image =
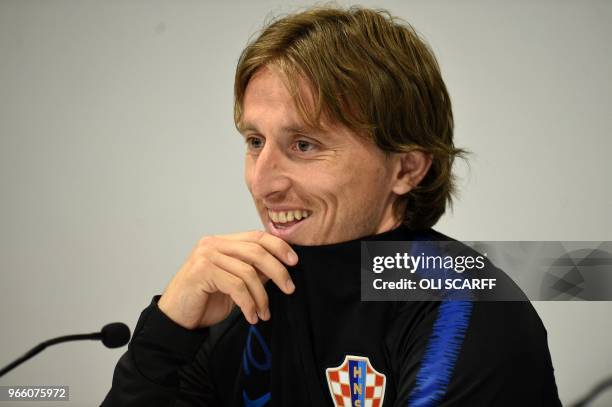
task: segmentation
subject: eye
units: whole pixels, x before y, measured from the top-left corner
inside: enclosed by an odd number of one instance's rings
[[[311,150],[311,149],[315,147],[313,143],[303,140],[298,140],[296,143],[296,148],[301,152],[307,152]]]
[[[246,145],[247,143],[247,148],[251,150],[257,150],[262,148],[264,144],[264,140],[262,138],[258,137],[250,136],[245,139]]]

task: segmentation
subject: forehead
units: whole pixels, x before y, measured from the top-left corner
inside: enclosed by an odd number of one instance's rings
[[[271,105],[278,105],[292,99],[285,82],[287,79],[279,69],[272,66],[264,66],[256,71],[251,77],[245,90],[244,100],[245,104],[251,104],[254,102],[265,102]]]
[[[253,74],[245,90],[240,121],[237,128],[243,132],[255,126],[260,122],[269,119],[274,119],[276,124],[280,124],[288,129],[304,129],[308,127],[298,108],[296,98],[288,86],[289,77],[274,65],[262,67]],[[312,89],[303,78],[296,78],[297,83],[296,90],[305,105],[304,108],[312,112],[314,108],[314,101]]]
[[[277,132],[281,134],[306,134],[315,136],[334,144],[353,145],[373,144],[371,139],[364,133],[360,134],[346,127],[338,121],[331,118],[323,111],[316,126],[307,123],[297,106],[297,102],[287,82],[293,79],[288,76],[278,67],[272,65],[262,67],[253,74],[246,88],[243,101],[242,116],[237,128],[243,134],[250,132],[264,133],[271,132]],[[299,75],[295,78],[295,92],[300,92],[300,96],[303,103],[303,109],[309,111],[305,114],[314,114],[315,105],[313,88],[303,76]]]

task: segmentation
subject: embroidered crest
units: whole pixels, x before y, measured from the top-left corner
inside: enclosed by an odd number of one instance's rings
[[[335,368],[326,368],[326,374],[329,388],[335,407],[381,407],[383,403],[386,379],[385,375],[375,370],[367,357],[363,357],[350,355],[346,355],[342,364]]]

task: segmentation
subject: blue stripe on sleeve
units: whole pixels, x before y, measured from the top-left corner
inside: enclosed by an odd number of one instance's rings
[[[473,306],[472,301],[446,300],[441,302],[438,315],[433,327],[422,362],[416,377],[416,384],[408,399],[408,405],[412,407],[431,407],[439,403],[447,390],[465,335],[469,322]]]

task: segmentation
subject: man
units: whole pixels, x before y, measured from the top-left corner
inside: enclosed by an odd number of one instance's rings
[[[288,16],[271,23],[242,53],[235,76],[235,122],[246,143],[245,178],[265,230],[202,238],[163,293],[141,315],[127,352],[120,359],[104,406],[206,406],[229,405],[262,406],[529,405],[560,405],[543,325],[529,302],[503,303],[459,301],[427,302],[360,302],[359,251],[361,240],[443,240],[448,238],[430,229],[444,212],[453,191],[451,169],[454,158],[463,152],[453,145],[453,120],[450,100],[434,56],[412,28],[385,13],[360,8],[340,9],[323,7]]]

